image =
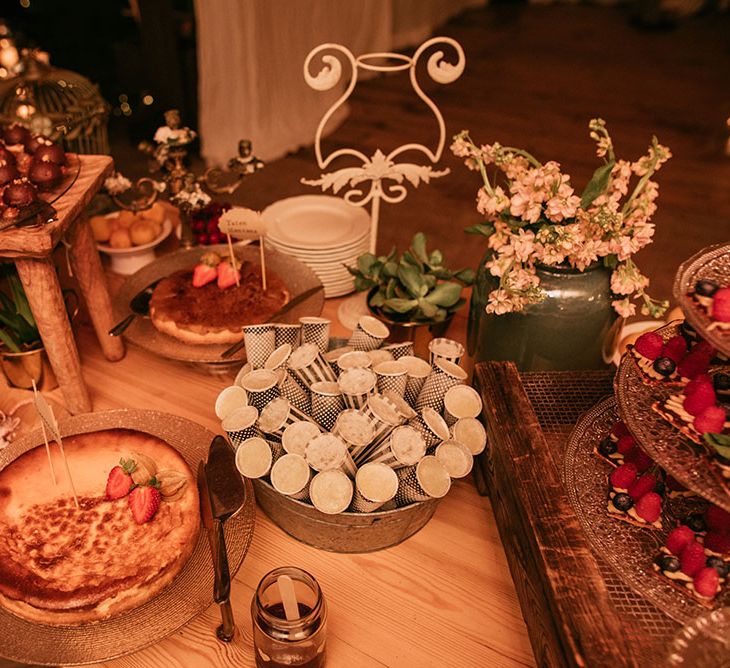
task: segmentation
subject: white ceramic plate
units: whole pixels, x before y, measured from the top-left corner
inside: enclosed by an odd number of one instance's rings
[[[271,246],[284,252],[295,253],[299,255],[312,257],[331,256],[354,251],[364,247],[366,249],[369,245],[369,234],[345,244],[335,247],[316,250],[298,248],[283,244],[278,243],[276,240],[272,240],[267,237],[267,243]]]
[[[268,227],[268,236],[273,243],[287,246],[293,249],[310,249],[314,250],[335,249],[354,242],[369,232],[370,218],[366,211],[362,208],[351,205],[339,197],[320,195],[303,195],[278,201],[265,209],[263,215]]]

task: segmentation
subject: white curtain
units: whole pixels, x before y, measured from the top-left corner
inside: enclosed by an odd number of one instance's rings
[[[313,141],[316,128],[324,112],[342,92],[342,87],[324,93],[310,89],[304,81],[302,71],[304,60],[311,49],[324,42],[341,43],[355,54],[394,50],[419,43],[450,16],[469,6],[484,4],[484,0],[196,0],[199,95],[199,124],[203,157],[211,164],[222,165],[236,153],[239,139],[252,139],[255,155],[264,160],[272,160]],[[340,115],[328,122],[327,131],[332,132],[345,117],[348,109],[342,108]]]

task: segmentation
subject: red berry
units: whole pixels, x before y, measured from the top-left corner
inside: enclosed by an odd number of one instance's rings
[[[685,338],[680,335],[676,335],[668,340],[665,344],[661,352],[661,357],[668,357],[678,364],[683,358],[687,352],[687,344]]]
[[[636,466],[633,464],[625,464],[616,468],[610,475],[609,479],[612,486],[617,489],[628,489],[636,479],[638,474]]]
[[[106,485],[105,496],[107,500],[113,500],[121,498],[128,494],[133,484],[133,480],[130,474],[132,471],[127,471],[125,466],[115,466],[110,471]]]
[[[635,465],[639,473],[643,473],[649,469],[652,465],[654,461],[638,446],[634,446],[624,457],[624,463],[631,463]]]
[[[697,352],[693,351],[684,357],[677,367],[679,373],[682,377],[693,379],[701,375],[706,373],[709,368],[711,357],[703,352]]]
[[[630,435],[630,431],[626,425],[623,421],[617,421],[611,428],[611,434],[618,439],[624,436]]]
[[[704,545],[707,549],[720,554],[730,554],[730,535],[708,531],[704,539]]]
[[[654,492],[650,492],[644,495],[635,503],[635,508],[637,515],[649,523],[652,523],[659,519],[661,515],[661,509],[662,499],[660,495]]]
[[[212,245],[219,244],[223,243],[225,239],[222,233],[218,231],[209,234],[209,243]]]
[[[703,546],[697,541],[687,544],[680,556],[681,569],[684,574],[692,577],[705,567],[705,554]]]
[[[684,409],[689,413],[694,416],[698,415],[708,408],[715,405],[716,401],[716,395],[712,385],[703,383],[694,388],[693,392],[688,396],[686,394],[683,403]]]
[[[711,567],[704,567],[696,573],[693,579],[693,585],[696,593],[705,598],[713,598],[717,594],[719,583],[719,575],[716,569]]]
[[[197,233],[204,232],[205,228],[205,222],[201,220],[196,219],[191,222],[191,228],[193,232]]]
[[[688,382],[684,389],[684,395],[689,396],[691,395],[700,388],[705,385],[714,386],[711,378],[708,374],[704,373],[696,376]]]
[[[665,545],[670,552],[676,556],[680,556],[685,548],[690,544],[695,541],[695,536],[693,531],[685,525],[680,525],[671,531],[667,537]]]
[[[636,444],[636,440],[632,435],[628,434],[620,437],[617,443],[617,449],[619,453],[625,455],[634,448]]]
[[[204,233],[199,233],[195,234],[195,239],[198,244],[203,245],[208,245],[209,242],[207,233],[202,232]]]
[[[199,288],[217,279],[217,268],[203,263],[194,266],[192,283],[194,287]]]
[[[720,533],[730,533],[730,513],[718,506],[712,505],[706,509],[704,516],[707,527],[712,531]]]
[[[225,289],[237,284],[235,283],[240,279],[240,270],[232,266],[229,261],[225,260],[218,265],[217,285],[221,289]]]
[[[661,336],[655,332],[648,332],[641,335],[636,341],[634,346],[637,352],[643,356],[653,361],[661,355],[664,343]]]
[[[693,425],[697,432],[701,434],[710,433],[721,433],[727,417],[724,409],[718,406],[712,406],[707,408],[695,418]]]
[[[654,491],[656,487],[656,477],[651,473],[645,473],[639,478],[629,487],[628,492],[631,497],[635,502],[647,494]]]
[[[155,487],[149,486],[137,487],[130,493],[128,503],[133,516],[136,523],[140,525],[150,521],[154,516],[159,508],[161,497],[160,493]]]
[[[717,321],[724,322],[730,322],[730,287],[727,287],[718,289],[713,296],[712,309],[712,318]]]
[[[212,219],[207,222],[207,223],[205,227],[205,230],[209,235],[218,231],[218,224],[217,220]]]

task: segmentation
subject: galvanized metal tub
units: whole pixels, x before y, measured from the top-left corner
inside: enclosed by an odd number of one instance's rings
[[[319,511],[311,505],[278,493],[266,480],[254,479],[253,484],[258,504],[270,519],[287,533],[300,541],[323,550],[344,553],[358,553],[375,551],[396,545],[419,531],[432,517],[437,507],[439,499],[416,503],[399,509],[361,513],[346,512],[335,515],[329,515]]]

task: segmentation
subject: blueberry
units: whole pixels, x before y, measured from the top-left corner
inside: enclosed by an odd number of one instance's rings
[[[613,441],[610,437],[606,437],[599,443],[598,450],[600,454],[604,456],[608,456],[614,454],[617,450],[617,443]]]
[[[676,556],[672,555],[662,555],[659,561],[659,566],[662,571],[674,573],[680,571],[680,560]]]
[[[706,561],[706,566],[713,568],[717,571],[720,578],[726,578],[730,569],[730,565],[723,560],[722,558],[714,556],[709,556]]]
[[[685,523],[692,531],[697,532],[702,532],[706,530],[706,527],[703,515],[700,513],[695,513],[690,515],[686,517]]]
[[[655,485],[654,491],[658,494],[660,495],[664,495],[665,491],[665,485],[664,481],[660,480],[658,480]]]
[[[701,296],[712,297],[718,289],[718,284],[710,280],[706,279],[703,279],[696,282],[695,287],[695,293]]]
[[[676,364],[671,358],[665,357],[659,357],[654,361],[653,366],[654,370],[660,374],[664,376],[670,376],[674,372],[676,368]]]
[[[613,504],[616,509],[622,512],[627,512],[633,505],[633,501],[630,495],[623,493],[617,493],[613,498]]]

